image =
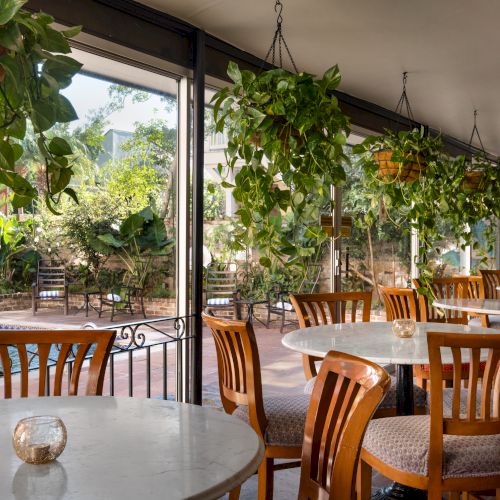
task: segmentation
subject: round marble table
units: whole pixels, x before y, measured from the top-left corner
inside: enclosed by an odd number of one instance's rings
[[[295,330],[285,335],[282,340],[283,345],[293,350],[306,354],[323,358],[331,350],[335,350],[364,358],[380,364],[395,364],[397,381],[397,414],[406,415],[413,413],[413,382],[412,365],[429,363],[426,334],[427,331],[474,333],[491,333],[496,330],[486,328],[452,324],[434,323],[417,323],[417,328],[413,338],[401,339],[395,336],[392,331],[392,323],[388,322],[349,323],[325,325]],[[454,362],[451,353],[443,352],[443,361],[447,363]],[[463,358],[466,363],[468,354],[464,352]]]
[[[263,444],[253,430],[244,422],[216,410],[168,401],[135,398],[89,397],[29,398],[0,401],[0,498],[21,500],[98,499],[142,500],[163,498],[167,499],[216,499],[242,483],[256,471],[264,453]],[[67,447],[57,461],[43,465],[25,464],[16,456],[11,443],[12,433],[18,420],[24,417],[44,414],[57,415],[65,422],[68,433]]]
[[[500,314],[500,300],[494,299],[461,299],[438,299],[433,301],[433,305],[434,307],[452,310],[457,310],[466,312],[492,315],[496,315]]]

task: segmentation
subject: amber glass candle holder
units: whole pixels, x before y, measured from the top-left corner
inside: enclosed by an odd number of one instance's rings
[[[60,418],[53,416],[35,416],[20,420],[17,424],[12,437],[13,446],[18,457],[25,462],[33,464],[42,464],[54,460],[61,454],[65,447],[67,439],[67,433],[66,428],[63,422]]]
[[[411,319],[395,319],[392,326],[392,330],[395,335],[400,338],[408,338],[413,337],[416,329],[416,322]]]

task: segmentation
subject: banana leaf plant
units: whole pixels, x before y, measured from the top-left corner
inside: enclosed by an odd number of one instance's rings
[[[331,205],[330,188],[334,185],[341,185],[345,180],[345,172],[342,164],[347,161],[343,149],[349,130],[348,119],[342,112],[332,91],[340,84],[340,73],[337,66],[331,67],[320,80],[307,73],[293,74],[281,68],[257,73],[241,69],[232,61],[228,67],[228,74],[234,83],[233,88],[222,88],[212,99],[216,132],[227,132],[226,164],[217,166],[220,173],[225,179],[221,186],[233,189],[233,196],[240,206],[236,212],[240,227],[235,231],[235,250],[241,250],[248,247],[256,247],[261,255],[260,264],[268,268],[296,262],[314,255],[317,249],[328,237],[319,224],[320,212]]]
[[[73,150],[64,138],[46,134],[54,125],[78,119],[72,104],[59,92],[70,85],[73,77],[81,68],[82,64],[67,55],[71,50],[68,40],[79,33],[80,26],[57,32],[51,25],[55,20],[45,13],[31,13],[21,9],[26,0],[0,0],[0,182],[13,191],[12,203],[15,208],[27,205],[39,194],[34,186],[16,166],[23,153],[22,142],[26,135],[27,127],[30,123],[36,136],[38,150],[43,163],[45,178],[45,197],[49,208],[54,211],[54,203],[58,202],[63,192],[77,201],[76,193],[69,185],[73,173],[72,166]]]
[[[166,254],[175,245],[175,240],[168,237],[164,222],[149,206],[144,209],[126,218],[121,224],[118,231],[106,233],[97,237],[92,244],[97,251],[106,255],[114,254],[118,256],[126,268],[130,284],[139,288],[144,288],[152,271],[152,267],[155,257]]]

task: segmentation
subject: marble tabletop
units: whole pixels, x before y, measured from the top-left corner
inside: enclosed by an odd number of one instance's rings
[[[425,364],[429,363],[426,336],[427,331],[467,333],[500,333],[500,331],[489,328],[475,327],[454,324],[432,323],[417,323],[417,327],[414,337],[402,339],[393,335],[391,322],[357,322],[349,323],[325,325],[295,330],[285,335],[282,339],[283,345],[293,350],[306,354],[320,357],[324,357],[328,351],[335,350],[354,355],[382,364],[392,363],[402,365]],[[443,362],[449,363],[453,361],[451,352],[443,351]],[[468,358],[468,353],[464,351],[463,356],[465,362]]]
[[[433,301],[433,306],[436,307],[445,309],[456,310],[467,312],[489,314],[495,315],[496,314],[500,314],[500,300],[494,299],[461,299],[437,299]]]
[[[242,483],[256,471],[263,457],[264,449],[261,440],[246,423],[217,410],[168,401],[136,398],[92,397],[53,397],[0,400],[0,496],[1,500],[79,499],[133,500],[164,499],[215,499]],[[35,415],[55,415],[61,417],[67,427],[68,439],[66,448],[56,461],[43,465],[25,464],[16,456],[11,443],[12,433],[19,419]]]

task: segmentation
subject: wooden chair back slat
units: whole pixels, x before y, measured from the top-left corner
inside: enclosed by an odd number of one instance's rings
[[[267,423],[263,402],[259,355],[255,335],[251,324],[245,321],[237,320],[227,320],[203,314],[202,316],[204,321],[210,329],[215,342],[217,357],[220,393],[223,406],[227,413],[233,413],[237,406],[242,405],[248,406],[248,413],[251,426],[263,437]]]
[[[339,352],[330,351],[324,359],[312,394],[305,427],[299,495],[299,500],[339,498],[346,499],[353,498],[358,459],[362,441],[368,422],[390,386],[390,377],[380,366],[365,360]]]
[[[386,287],[379,285],[379,290],[385,305],[387,321],[392,321],[396,319],[412,319],[416,321],[420,321],[420,315],[415,290],[408,288],[400,288]]]
[[[70,381],[70,386],[69,391],[70,395],[77,395],[78,393],[79,380],[83,364],[92,344],[90,343],[81,343],[78,348],[76,354]]]
[[[480,270],[481,275],[483,284],[484,295],[485,296],[481,298],[492,299],[500,299],[500,290],[496,290],[500,285],[500,270]]]
[[[0,345],[0,356],[2,367],[4,382],[4,398],[8,399],[12,397],[12,391],[11,368],[11,362],[7,345]]]
[[[4,398],[13,398],[13,391],[12,384],[13,376],[11,359],[9,353],[9,345],[19,358],[20,382],[20,397],[29,397],[29,364],[35,357],[38,362],[38,369],[30,371],[38,371],[38,396],[45,396],[49,393],[47,366],[54,364],[55,370],[52,395],[60,396],[62,392],[62,384],[66,361],[73,348],[76,352],[68,388],[68,395],[77,395],[80,375],[85,358],[91,347],[96,346],[89,360],[88,372],[85,395],[101,395],[107,362],[116,334],[113,330],[5,330],[0,337],[0,359],[2,364],[4,391]],[[34,346],[35,354],[28,353],[27,345]],[[56,356],[55,363],[50,359]],[[51,348],[58,345],[58,349]]]
[[[37,346],[39,369],[39,383],[38,396],[40,397],[46,395],[46,381],[47,383],[46,371],[48,363],[48,359],[52,345],[53,344],[38,344]]]
[[[419,294],[418,298],[420,310],[420,321],[462,324],[468,324],[468,317],[466,312],[451,310],[438,310],[430,304],[429,298],[425,295]],[[468,277],[460,277],[434,278],[429,285],[435,297],[439,299],[464,298],[468,298],[469,281]],[[416,288],[423,288],[420,280],[414,278],[413,282]]]
[[[62,381],[66,364],[66,361],[71,351],[72,344],[67,343],[61,345],[57,361],[55,374],[54,379],[54,396],[61,396],[62,392]]]
[[[468,276],[468,293],[467,298],[477,299],[484,298],[484,293],[483,280],[481,276]]]
[[[27,349],[25,344],[17,344],[17,351],[19,359],[21,371],[21,397],[28,397],[29,388],[29,361]]]

